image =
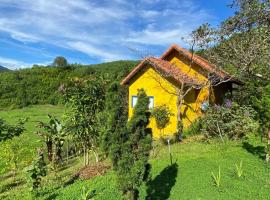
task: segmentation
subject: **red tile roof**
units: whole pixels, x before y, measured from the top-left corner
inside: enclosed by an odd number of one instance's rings
[[[195,54],[192,55],[192,53],[186,49],[183,48],[175,44],[174,44],[170,46],[168,50],[164,52],[160,58],[166,60],[166,57],[169,55],[175,50],[186,57],[190,60],[192,59],[194,63],[198,64],[200,66],[207,71],[211,73],[213,73],[220,77],[220,78],[225,79],[230,77],[230,75],[224,71],[209,63],[208,61],[201,57]]]
[[[184,72],[173,64],[166,60],[167,56],[169,56],[174,50],[188,58],[190,60],[192,59],[194,63],[202,67],[205,71],[209,72],[214,75],[216,79],[227,80],[233,82],[240,83],[239,81],[231,77],[229,74],[213,65],[208,62],[208,61],[197,55],[193,54],[187,50],[175,44],[173,44],[160,58],[148,57],[146,58],[137,66],[123,79],[121,83],[122,85],[127,84],[133,76],[145,66],[148,64],[152,66],[156,70],[164,75],[173,79],[180,83],[183,83],[199,85],[203,84],[203,82],[199,80],[195,77],[191,76]]]
[[[184,83],[198,85],[202,84],[203,83],[194,77],[188,75],[182,71],[177,67],[173,64],[165,60],[164,60],[157,58],[151,57],[147,57],[136,67],[129,73],[121,83],[122,85],[127,84],[134,75],[145,66],[147,65],[147,64],[152,66],[154,69],[160,73],[162,73],[162,76],[168,78],[172,78],[176,81],[180,83]]]

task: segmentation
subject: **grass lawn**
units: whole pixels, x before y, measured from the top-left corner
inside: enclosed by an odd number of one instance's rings
[[[140,188],[140,199],[145,199],[150,196],[148,199],[197,200],[212,200],[222,199],[226,200],[231,199],[270,200],[270,165],[265,163],[263,159],[265,153],[259,139],[255,138],[251,138],[246,141],[228,142],[225,144],[215,141],[211,141],[211,143],[201,142],[190,139],[187,143],[176,144],[172,145],[173,160],[174,164],[170,164],[167,147],[159,143],[155,143],[151,158],[152,169],[151,174],[152,180],[148,183]],[[51,172],[47,178],[43,180],[43,187],[37,199],[54,199],[65,200],[80,199],[82,193],[84,188],[91,191],[95,194],[94,199],[107,200],[114,200],[121,199],[121,195],[117,190],[116,176],[111,169],[106,175],[93,178],[89,180],[78,180],[71,184],[67,184],[71,178],[82,166],[82,159],[79,157],[72,159],[69,163],[65,164],[55,173]],[[22,116],[28,116],[30,117],[24,137],[28,136],[28,140],[23,141],[26,145],[32,148],[41,144],[38,137],[33,134],[34,130],[35,121],[46,119],[47,113],[53,113],[60,116],[63,111],[62,107],[40,106],[35,106],[27,109],[0,112],[1,117],[12,123]],[[12,177],[7,173],[1,176],[0,185],[0,199],[31,199],[31,197],[22,173],[17,174],[23,181],[15,183]],[[221,170],[221,187],[215,187],[211,174],[218,174],[219,165]],[[243,177],[238,178],[235,173],[235,164],[239,164],[242,159],[243,165]]]

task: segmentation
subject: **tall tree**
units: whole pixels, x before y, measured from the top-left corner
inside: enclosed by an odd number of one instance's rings
[[[149,175],[150,169],[150,165],[148,162],[150,151],[152,147],[151,145],[152,139],[152,133],[151,129],[147,127],[149,123],[150,114],[148,106],[149,102],[149,99],[143,89],[138,92],[138,101],[134,109],[134,113],[132,117],[127,124],[128,125],[120,130],[118,128],[119,133],[114,134],[113,143],[114,147],[112,147],[111,152],[111,156],[113,163],[114,170],[116,171],[119,187],[123,193],[126,199],[138,199],[139,195],[139,188],[142,183],[147,180]]]
[[[98,155],[99,141],[99,134],[97,125],[98,123],[98,114],[103,110],[104,106],[105,90],[104,83],[104,79],[101,77],[97,78],[87,79],[75,79],[71,82],[67,88],[63,90],[65,99],[68,107],[70,111],[66,123],[68,125],[67,129],[74,134],[74,138],[82,144],[84,153],[84,157],[85,165],[89,165],[89,151],[92,150],[98,163],[99,159]]]
[[[59,56],[55,58],[53,62],[53,66],[59,67],[63,67],[61,68],[67,67],[68,63],[67,59],[66,58],[62,56]]]

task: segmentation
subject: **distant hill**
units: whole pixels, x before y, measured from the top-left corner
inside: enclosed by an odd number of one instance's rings
[[[57,104],[61,103],[61,98],[58,91],[59,86],[68,82],[72,77],[86,78],[100,76],[104,76],[108,81],[108,85],[114,81],[120,81],[137,65],[139,61],[115,61],[111,62],[91,65],[72,64],[64,68],[46,66],[35,66],[30,68],[15,70],[9,70],[5,73],[0,73],[0,109],[10,107],[14,108],[37,104]]]
[[[5,71],[9,71],[9,69],[0,65],[0,72]]]

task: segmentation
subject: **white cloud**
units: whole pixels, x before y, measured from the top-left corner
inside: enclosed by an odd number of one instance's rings
[[[0,65],[13,70],[23,68],[32,67],[34,63],[29,63],[23,62],[19,60],[3,57],[0,57]],[[34,64],[43,65],[48,65],[49,63],[50,62],[45,62],[43,63],[36,63]]]
[[[0,32],[8,33],[13,39],[23,42],[30,47],[32,43],[46,43],[46,44],[82,52],[90,57],[97,58],[101,60],[115,60],[136,57],[127,47],[132,47],[154,45],[165,48],[171,43],[176,43],[180,41],[181,36],[185,36],[200,24],[212,18],[206,11],[196,6],[196,2],[185,0],[171,0],[169,4],[167,0],[140,0],[136,1],[120,0],[91,0],[93,1],[83,0],[70,1],[62,0],[19,0],[0,0]]]

